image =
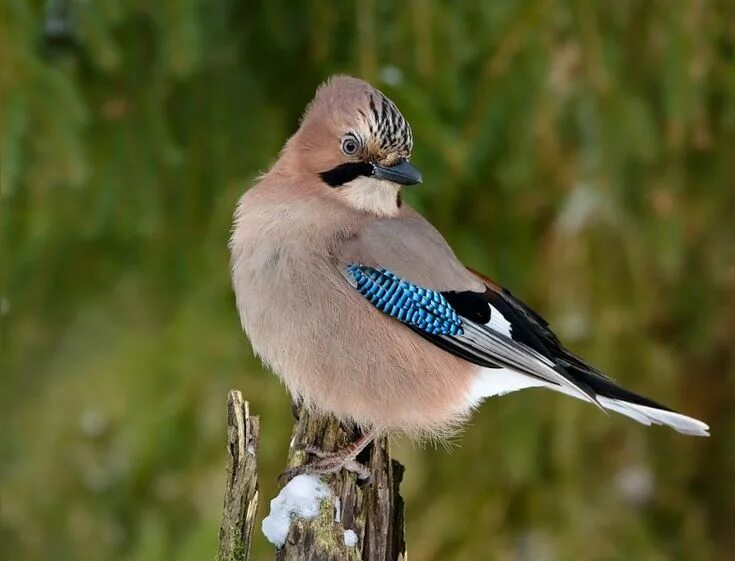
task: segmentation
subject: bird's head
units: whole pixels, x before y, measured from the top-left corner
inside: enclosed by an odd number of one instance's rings
[[[394,103],[379,91],[362,80],[346,76],[335,76],[319,87],[313,100],[307,109],[299,129],[286,146],[286,151],[294,153],[298,159],[298,165],[317,178],[330,195],[359,210],[385,216],[396,215],[401,204],[400,192],[401,186],[421,183],[421,173],[410,163],[413,140],[411,128]]]

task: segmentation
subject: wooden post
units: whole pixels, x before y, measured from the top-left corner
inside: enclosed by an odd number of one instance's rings
[[[370,469],[371,476],[369,481],[358,481],[355,475],[344,470],[325,478],[332,491],[333,497],[324,501],[319,516],[309,520],[297,519],[292,523],[286,542],[276,555],[278,561],[403,561],[406,553],[404,529],[404,503],[398,492],[404,469],[402,465],[391,459],[387,437],[369,446],[358,459]],[[315,446],[326,451],[334,451],[355,440],[359,435],[355,430],[344,428],[334,417],[319,417],[302,408],[295,426],[289,454],[289,467],[301,465],[308,459],[304,447]],[[349,529],[357,535],[357,544],[351,547],[345,543],[345,533]]]
[[[243,401],[242,394],[236,390],[231,390],[228,395],[228,450],[227,479],[222,520],[219,533],[218,561],[244,561],[248,560],[258,501],[257,463],[257,452],[259,432],[259,418],[250,416],[248,402]]]
[[[404,530],[404,503],[398,492],[404,469],[402,465],[390,458],[388,439],[384,438],[370,445],[358,459],[368,467],[371,475],[369,481],[358,481],[354,474],[343,471],[324,478],[332,492],[332,496],[322,502],[319,515],[312,519],[296,519],[292,521],[286,543],[276,553],[276,561],[404,561],[406,553]],[[218,561],[248,561],[258,499],[257,469],[256,465],[259,430],[258,417],[250,417],[248,406],[239,391],[233,389],[228,395],[228,463],[223,515],[219,535]],[[303,448],[314,446],[326,451],[334,451],[355,440],[360,435],[354,430],[343,427],[334,417],[320,417],[302,409],[294,429],[289,454],[289,467],[302,465],[308,458]],[[346,538],[346,531],[352,531],[357,539],[353,546]]]

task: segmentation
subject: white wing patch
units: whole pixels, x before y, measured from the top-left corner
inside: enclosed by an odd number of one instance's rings
[[[539,379],[505,368],[479,368],[478,373],[472,383],[468,398],[468,405],[471,407],[476,407],[480,405],[485,398],[504,395],[516,391],[532,387],[552,387],[552,385]]]
[[[491,310],[490,321],[486,325],[495,331],[504,335],[510,338],[511,336],[511,325],[498,309],[491,305],[489,305]]]

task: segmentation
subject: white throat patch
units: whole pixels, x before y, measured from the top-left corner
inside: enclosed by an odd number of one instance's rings
[[[370,212],[383,217],[392,217],[397,215],[399,211],[399,197],[400,185],[392,182],[370,177],[359,177],[335,189],[336,194],[352,207],[359,210]]]

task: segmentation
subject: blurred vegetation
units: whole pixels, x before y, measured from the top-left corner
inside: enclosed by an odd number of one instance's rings
[[[406,197],[439,227],[467,263],[497,278],[545,314],[570,346],[634,389],[711,423],[711,439],[687,438],[665,429],[647,428],[562,397],[530,391],[486,403],[452,452],[400,442],[396,453],[408,465],[405,487],[411,560],[732,560],[735,554],[735,4],[729,1],[598,1],[388,2],[129,0],[76,1],[4,0],[0,6],[0,120],[1,126],[0,411],[2,416],[0,548],[3,558],[21,560],[196,560],[213,558],[224,485],[226,390],[240,387],[262,420],[262,511],[276,491],[276,476],[283,468],[292,420],[288,398],[275,377],[263,371],[241,333],[229,284],[227,244],[232,210],[241,191],[275,158],[321,79],[340,71],[367,78],[394,98],[414,127],[415,160],[426,181]],[[263,537],[255,542],[254,559],[273,558]]]

